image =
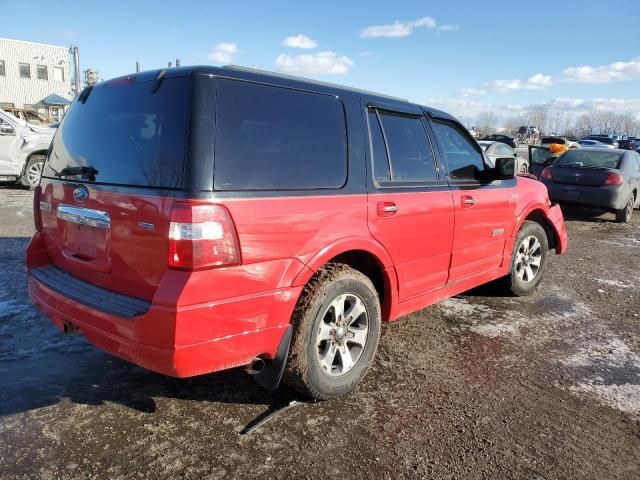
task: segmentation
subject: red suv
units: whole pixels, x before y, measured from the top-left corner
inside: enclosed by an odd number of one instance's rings
[[[349,393],[369,369],[378,345],[381,324],[489,281],[499,280],[512,295],[529,295],[542,280],[550,249],[562,254],[566,248],[566,232],[560,208],[551,205],[543,183],[514,175],[514,158],[497,159],[493,167],[468,132],[452,115],[402,100],[359,90],[241,68],[192,67],[141,73],[108,81],[86,89],[74,102],[52,141],[34,203],[36,232],[27,250],[31,300],[63,331],[83,333],[92,344],[130,362],[166,375],[186,377],[247,365],[261,384],[274,388],[280,380],[319,400]]]

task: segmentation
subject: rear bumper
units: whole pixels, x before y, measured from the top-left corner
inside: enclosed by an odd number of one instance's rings
[[[172,308],[152,303],[148,311],[142,315],[129,319],[124,318],[89,307],[67,297],[40,282],[30,274],[28,280],[29,295],[34,304],[62,331],[66,324],[79,328],[90,343],[107,352],[144,368],[163,374],[176,377],[189,377],[249,364],[257,355],[273,359],[279,345],[302,287],[279,290],[229,299],[211,303]],[[180,339],[188,338],[190,342],[184,343]]]
[[[616,187],[596,187],[568,185],[544,182],[548,190],[550,199],[555,202],[580,205],[584,206],[609,210],[618,210],[625,207],[628,199],[629,193],[624,188]]]

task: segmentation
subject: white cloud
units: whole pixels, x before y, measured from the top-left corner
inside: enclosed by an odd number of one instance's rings
[[[563,72],[565,76],[565,81],[571,81],[579,83],[587,83],[602,84],[620,81],[633,80],[640,79],[640,58],[625,62],[621,61],[615,62],[607,65],[595,67],[587,65],[567,68]]]
[[[498,92],[502,93],[511,91],[522,90],[540,90],[548,88],[553,82],[552,76],[537,73],[526,79],[497,80],[483,84],[481,88],[463,88],[460,92],[463,97],[475,96],[480,95],[485,95],[491,92]]]
[[[366,27],[360,31],[360,37],[365,38],[387,37],[392,38],[405,37],[411,35],[415,28],[424,27],[430,29],[434,29],[438,26],[436,20],[428,16],[412,21],[405,21],[407,22],[396,21],[391,24],[381,25],[374,25]]]
[[[437,29],[439,31],[459,31],[460,27],[458,25],[454,25],[444,24],[445,25],[438,26]]]
[[[551,113],[557,112],[575,118],[581,114],[594,110],[611,111],[619,113],[630,113],[638,115],[640,111],[640,98],[627,99],[607,98],[584,99],[580,98],[555,98],[544,102],[524,105],[520,104],[497,104],[470,99],[451,98],[447,99],[428,99],[420,103],[444,110],[463,119],[470,119],[482,112],[489,111],[493,112],[498,116],[504,118],[520,114],[535,109],[543,108]]]
[[[207,57],[210,61],[217,63],[222,63],[226,64],[232,62],[235,55],[238,51],[237,45],[234,43],[223,43],[225,42],[217,44],[208,54]]]
[[[288,73],[307,75],[334,74],[346,74],[355,63],[349,57],[340,55],[331,51],[324,51],[311,54],[301,54],[297,55],[281,54],[276,58],[276,64],[281,71]]]
[[[315,48],[319,45],[315,41],[308,37],[303,34],[298,34],[300,35],[286,37],[282,42],[282,46],[294,48],[311,49]]]

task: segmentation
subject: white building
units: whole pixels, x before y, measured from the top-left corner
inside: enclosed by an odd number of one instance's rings
[[[24,41],[0,38],[0,108],[20,108],[35,109],[54,119],[59,120],[73,97],[70,75],[70,56],[68,47],[55,46]]]

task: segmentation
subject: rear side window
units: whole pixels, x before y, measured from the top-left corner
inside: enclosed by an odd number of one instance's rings
[[[450,177],[454,180],[478,180],[479,173],[483,171],[485,167],[482,155],[470,141],[455,125],[445,122],[434,121],[433,126],[441,146],[448,166]]]
[[[181,188],[183,175],[189,103],[190,77],[165,78],[156,93],[152,92],[153,81],[133,82],[110,83],[96,85],[83,103],[77,101],[72,105],[54,138],[52,150],[42,175],[53,178],[66,167],[92,167],[98,171],[95,176],[95,183],[168,188]],[[67,175],[66,180],[89,181],[78,175]]]
[[[369,111],[369,119],[375,180],[379,183],[416,183],[437,180],[437,172],[433,152],[420,117],[381,111]]]
[[[340,100],[332,96],[238,81],[219,79],[217,95],[218,101],[215,152],[214,185],[216,190],[275,190],[338,189],[347,182],[347,144],[344,111]]]

